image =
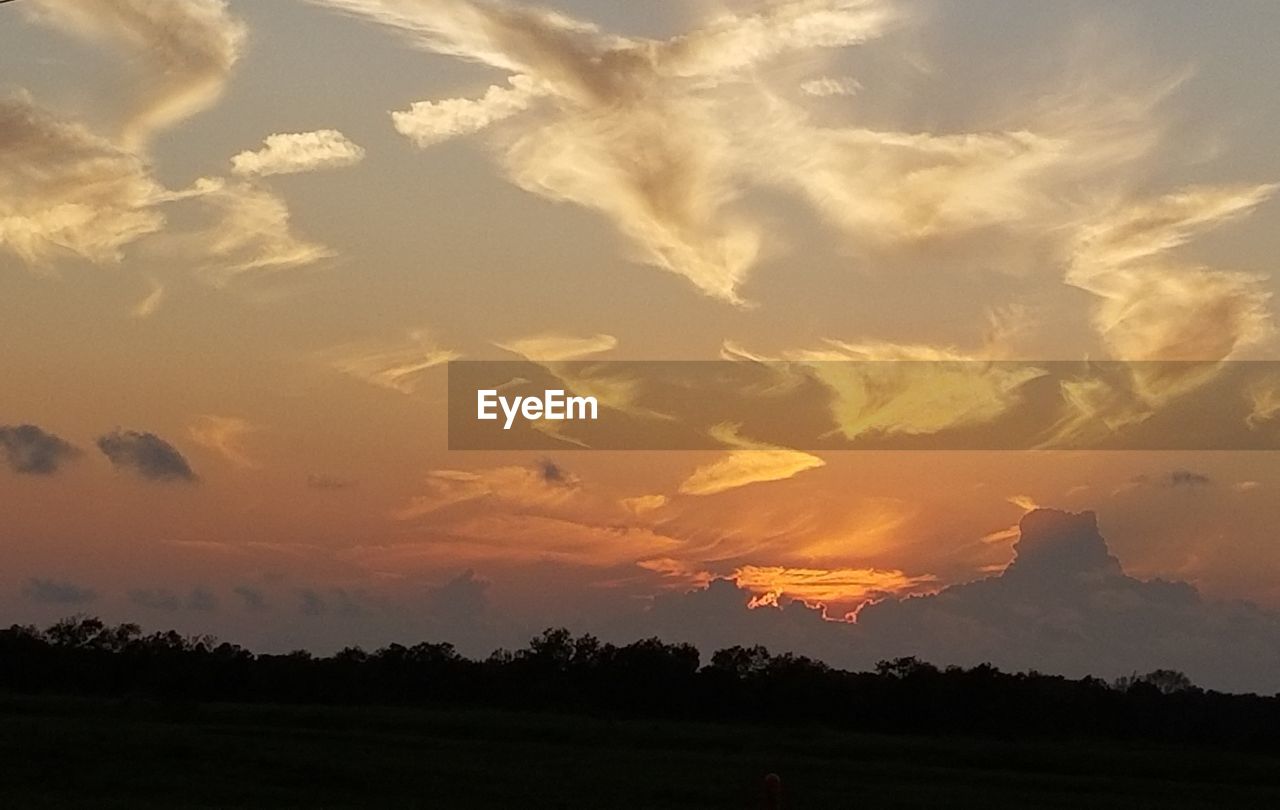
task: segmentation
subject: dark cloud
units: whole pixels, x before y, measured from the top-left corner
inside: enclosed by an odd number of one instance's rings
[[[180,600],[176,595],[166,589],[147,589],[129,591],[129,600],[141,607],[152,610],[175,611],[180,608]]]
[[[449,626],[472,625],[486,613],[488,606],[487,592],[490,584],[487,580],[479,579],[473,570],[468,570],[444,584],[428,590],[427,608],[433,618]]]
[[[210,592],[202,588],[195,588],[188,595],[186,601],[186,606],[188,610],[200,612],[213,612],[217,610],[218,606],[217,598]]]
[[[31,601],[51,604],[68,605],[80,605],[92,602],[98,598],[98,594],[91,589],[71,583],[46,579],[34,578],[28,580],[23,589],[23,595]]]
[[[1182,670],[1201,686],[1229,691],[1280,692],[1280,615],[1242,601],[1209,601],[1189,583],[1139,579],[1126,575],[1098,530],[1095,514],[1036,510],[1024,516],[1013,562],[999,575],[949,587],[931,595],[886,600],[863,607],[855,624],[825,621],[820,610],[786,599],[779,608],[743,609],[753,595],[722,579],[704,589],[661,597],[641,616],[601,634],[611,637],[658,635],[669,641],[689,641],[707,652],[729,645],[762,643],[777,651],[793,650],[845,668],[866,669],[883,659],[914,655],[938,664],[976,665],[987,661],[1007,670],[1037,670],[1073,676],[1095,675],[1108,678],[1163,668]]]
[[[571,478],[564,469],[555,462],[550,459],[542,459],[537,463],[537,468],[544,482],[551,484],[566,484],[571,482]]]
[[[183,609],[192,611],[209,612],[216,610],[217,606],[216,596],[201,588],[196,588],[184,597],[167,589],[160,588],[134,590],[129,592],[129,598],[135,604],[147,609],[173,612]]]
[[[147,480],[162,482],[196,482],[198,478],[182,454],[168,442],[151,433],[118,430],[99,438],[96,445],[115,467],[129,469]]]
[[[243,599],[245,609],[251,612],[261,612],[267,609],[267,604],[264,596],[261,591],[247,586],[237,586],[232,591]]]
[[[1166,488],[1196,488],[1210,486],[1214,480],[1208,475],[1194,471],[1183,469],[1177,469],[1156,477],[1145,475],[1137,476],[1132,479],[1133,484],[1156,486]]]
[[[1169,486],[1176,487],[1191,486],[1189,487],[1206,486],[1212,483],[1212,479],[1208,476],[1203,474],[1187,470],[1175,470],[1169,474],[1166,480]]]
[[[332,491],[350,489],[355,487],[358,484],[352,480],[334,476],[322,474],[310,474],[307,478],[307,486],[312,489],[326,491]]]
[[[355,616],[364,612],[355,595],[350,594],[341,588],[335,588],[329,589],[323,593],[309,588],[305,588],[298,591],[298,595],[301,601],[300,610],[304,615],[313,616],[321,616],[331,614],[347,616]]]
[[[16,426],[0,426],[0,446],[11,469],[16,473],[36,475],[50,475],[56,473],[63,465],[79,456],[81,451],[66,441],[33,425],[25,424]]]

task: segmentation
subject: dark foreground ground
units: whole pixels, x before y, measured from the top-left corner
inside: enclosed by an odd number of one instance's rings
[[[1280,757],[1109,743],[1042,743],[849,735],[821,729],[795,729],[500,713],[489,711],[156,704],[70,699],[0,698],[0,808],[335,807],[514,808],[759,808],[762,775],[774,770],[783,776],[787,808],[1087,808],[1280,808]]]

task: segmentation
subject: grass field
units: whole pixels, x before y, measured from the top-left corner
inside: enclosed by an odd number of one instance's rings
[[[186,807],[661,808],[759,808],[761,777],[772,770],[783,776],[787,808],[1088,808],[1280,808],[1280,758],[1134,745],[1079,743],[1038,743],[853,735],[824,730],[568,717],[483,711],[218,705],[185,706],[46,698],[0,698],[0,808],[84,807],[153,808]]]

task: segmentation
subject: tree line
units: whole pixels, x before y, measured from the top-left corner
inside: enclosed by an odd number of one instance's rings
[[[520,650],[498,650],[484,660],[468,659],[447,643],[392,644],[372,652],[353,647],[322,657],[303,651],[264,655],[206,636],[186,636],[173,631],[144,634],[136,624],[107,625],[97,618],[74,616],[44,629],[16,625],[0,632],[0,690],[22,694],[53,694],[165,700],[301,704],[466,706],[738,722],[823,725],[866,732],[975,735],[1011,738],[1112,738],[1280,750],[1280,696],[1232,695],[1198,689],[1181,673],[1163,670],[1108,682],[1095,678],[1073,679],[1034,672],[1008,673],[989,665],[940,668],[912,657],[882,662],[871,672],[846,672],[802,656],[771,653],[761,646],[717,650],[705,664],[697,648],[651,638],[620,646],[550,628]]]

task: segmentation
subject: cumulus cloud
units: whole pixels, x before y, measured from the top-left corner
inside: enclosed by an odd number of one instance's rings
[[[0,444],[10,469],[19,474],[40,475],[51,475],[59,471],[61,467],[81,454],[80,450],[59,437],[32,424],[13,426],[0,425]]]
[[[147,480],[159,482],[194,482],[199,479],[181,453],[165,440],[151,433],[134,431],[117,430],[98,439],[97,446],[113,465],[121,469],[127,469]]]
[[[82,605],[95,601],[99,595],[92,589],[80,586],[73,583],[48,579],[34,578],[27,581],[23,588],[23,595],[31,601],[49,604],[64,605]]]
[[[491,86],[481,99],[451,99],[434,102],[426,101],[413,103],[407,111],[395,111],[392,115],[395,129],[423,148],[456,137],[475,133],[527,109],[536,93],[522,77],[512,77],[512,87]]]
[[[940,589],[934,594],[873,601],[858,610],[855,623],[826,621],[822,611],[799,600],[778,599],[778,605],[745,609],[758,595],[723,578],[688,593],[659,596],[645,613],[610,627],[612,633],[657,633],[667,640],[688,640],[710,650],[733,644],[764,643],[776,651],[789,650],[818,657],[838,666],[867,670],[879,660],[912,655],[940,664],[976,665],[987,661],[1008,670],[1034,669],[1069,675],[1110,677],[1160,668],[1180,669],[1205,688],[1272,693],[1280,689],[1280,616],[1245,602],[1206,600],[1190,583],[1138,579],[1127,575],[1099,532],[1094,513],[1071,514],[1041,508],[1022,517],[1013,559],[998,575]]]
[[[474,570],[468,569],[449,581],[428,590],[426,606],[433,618],[452,627],[464,626],[476,622],[488,610],[488,596],[489,582],[477,576]]]
[[[261,150],[241,152],[232,158],[233,170],[236,174],[247,176],[265,176],[350,167],[361,162],[365,158],[366,151],[337,130],[320,130],[306,133],[281,133],[268,135]]]

